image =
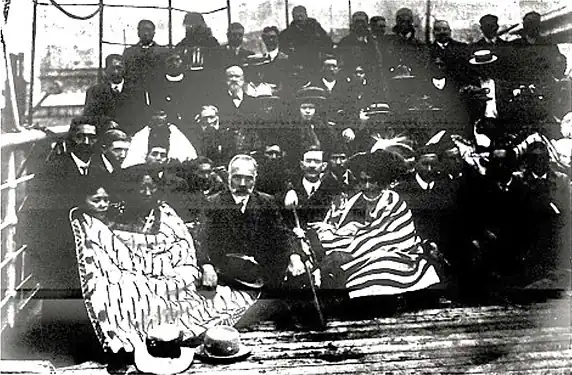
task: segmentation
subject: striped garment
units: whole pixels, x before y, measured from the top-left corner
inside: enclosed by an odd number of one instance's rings
[[[421,241],[416,232],[411,213],[406,204],[395,191],[384,190],[372,211],[368,215],[367,221],[361,214],[361,219],[355,218],[356,208],[362,206],[365,201],[362,193],[356,194],[339,207],[332,207],[325,220],[336,229],[319,233],[319,238],[327,254],[333,251],[351,252],[353,259],[341,266],[347,275],[346,284],[351,298],[376,295],[393,295],[423,289],[440,282],[438,275],[428,256],[420,245]]]
[[[135,346],[144,340],[149,329],[160,324],[169,323],[178,325],[183,333],[183,340],[196,337],[210,327],[221,324],[234,325],[259,296],[257,292],[236,291],[226,286],[218,286],[214,297],[208,298],[199,293],[196,286],[200,276],[193,240],[183,222],[169,206],[163,203],[159,208],[159,231],[155,234],[149,234],[124,231],[111,231],[104,223],[75,209],[70,212],[70,220],[75,239],[78,264],[84,299],[90,319],[103,348],[117,353],[121,349],[131,352]]]

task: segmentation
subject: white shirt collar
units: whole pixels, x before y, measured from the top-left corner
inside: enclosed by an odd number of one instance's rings
[[[105,155],[101,155],[102,161],[106,169],[109,173],[113,173],[114,172],[114,168],[110,161],[109,161]]]
[[[313,189],[314,191],[314,193],[318,190],[321,184],[321,179],[319,179],[314,183],[313,183],[309,181],[305,178],[303,178],[302,181],[303,186],[308,196],[310,196],[312,192]]]
[[[337,82],[337,80],[335,80],[331,82],[327,81],[326,79],[322,78],[322,81],[323,83],[329,91],[332,91]]]
[[[415,177],[420,187],[424,190],[430,190],[434,188],[435,182],[435,181],[428,182],[424,181],[418,173],[416,173]]]
[[[242,204],[241,211],[243,213],[245,212],[250,196],[250,195],[245,196],[247,197],[240,196],[234,195],[236,194],[231,194],[236,204]]]
[[[171,76],[173,75],[166,74],[165,77],[169,82],[179,82],[183,80],[184,76],[184,74],[182,73],[179,74],[175,76]]]
[[[112,90],[116,90],[116,89],[120,92],[124,91],[123,90],[125,80],[124,79],[119,83],[111,83],[111,86]]]
[[[91,160],[91,156],[90,159],[86,162],[85,162],[80,159],[72,152],[70,154],[77,168],[81,175],[87,175]],[[84,170],[85,168],[85,174],[84,172],[83,168]]]
[[[496,36],[491,39],[490,39],[486,37],[484,37],[484,39],[487,43],[492,44],[496,44],[498,41],[498,37]]]
[[[534,179],[537,179],[546,180],[548,176],[548,173],[546,173],[541,176],[538,175],[533,172],[531,172],[532,175]]]
[[[443,43],[436,41],[437,45],[441,48],[444,49],[448,46],[450,42],[448,41],[444,43]]]
[[[277,57],[279,53],[279,48],[277,48],[271,51],[268,51],[268,56],[270,57],[271,61],[274,61]]]

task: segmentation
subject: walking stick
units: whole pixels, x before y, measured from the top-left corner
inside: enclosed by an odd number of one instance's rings
[[[307,262],[304,261],[305,271],[308,276],[310,287],[312,293],[313,303],[318,315],[321,327],[326,327],[326,325],[320,305],[317,295],[316,289],[310,268]],[[293,212],[295,220],[295,224],[297,228],[301,228],[299,218],[297,212],[296,207],[293,207]],[[309,253],[310,258],[315,262],[316,260],[314,254],[310,248]],[[301,244],[302,248],[305,244],[303,239],[300,239]]]

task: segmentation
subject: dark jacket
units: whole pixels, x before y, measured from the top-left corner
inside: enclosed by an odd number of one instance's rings
[[[319,222],[324,220],[329,210],[334,199],[342,192],[344,188],[341,182],[336,180],[328,173],[322,177],[322,181],[318,189],[309,197],[302,183],[302,178],[299,173],[296,178],[291,178],[291,187],[297,193],[299,205],[297,209],[297,213],[300,221],[300,225],[304,228],[309,222]],[[295,225],[295,218],[291,210],[285,210],[284,216],[288,225],[293,228]],[[281,196],[281,204],[283,205],[285,196],[287,192],[286,190]]]
[[[205,212],[205,220],[198,261],[200,265],[212,263],[220,274],[231,273],[233,270],[227,270],[226,254],[236,253],[251,256],[261,265],[263,278],[269,287],[274,287],[280,284],[285,274],[291,251],[291,243],[274,198],[266,194],[255,191],[251,194],[244,215],[240,210],[229,189],[208,198],[209,204]]]
[[[152,89],[152,84],[157,76],[160,76],[163,72],[165,56],[168,50],[166,47],[159,46],[155,42],[150,46],[146,48],[142,48],[141,41],[134,46],[126,48],[123,54],[125,65],[125,78],[128,83],[146,90]]]
[[[308,18],[304,26],[299,27],[293,22],[284,30],[280,33],[279,38],[280,47],[284,52],[290,56],[291,64],[301,65],[308,69],[314,69],[320,66],[320,55],[331,51],[332,46],[332,42],[330,38],[318,21],[312,18]]]
[[[106,117],[116,121],[123,130],[132,135],[143,127],[144,120],[145,96],[144,91],[137,87],[129,84],[125,81],[122,92],[117,93],[112,90],[111,83],[106,80],[89,88],[86,93],[86,98],[83,115],[91,117]]]

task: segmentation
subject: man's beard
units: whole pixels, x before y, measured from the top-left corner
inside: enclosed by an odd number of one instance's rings
[[[80,159],[85,162],[87,162],[90,157],[92,156],[93,152],[93,150],[91,146],[83,144],[79,145],[74,145],[72,152]]]
[[[252,194],[252,193],[254,189],[252,187],[251,189],[245,188],[235,188],[231,187],[230,189],[232,194],[243,197]]]

